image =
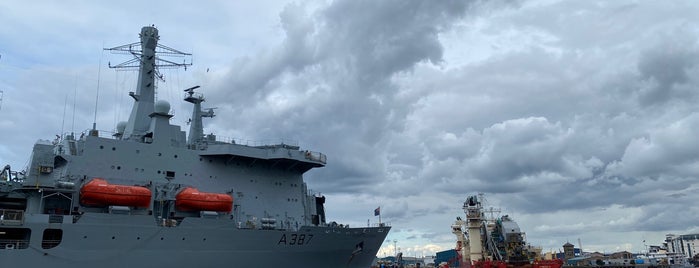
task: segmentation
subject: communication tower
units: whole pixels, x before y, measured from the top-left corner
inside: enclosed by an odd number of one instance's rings
[[[141,114],[147,115],[154,112],[155,102],[155,91],[157,79],[164,81],[164,76],[160,73],[159,69],[164,68],[175,68],[191,66],[191,59],[189,62],[185,59],[180,63],[165,59],[164,57],[191,57],[191,53],[185,53],[158,43],[159,39],[158,31],[154,25],[141,28],[140,41],[120,46],[104,49],[114,53],[131,55],[132,59],[116,65],[109,63],[109,67],[117,69],[128,70],[138,69],[139,73],[139,77],[136,92],[129,92],[129,95],[133,98],[136,103],[133,107],[129,119],[125,128],[124,139],[142,139],[148,130],[151,118],[147,117],[137,117]]]

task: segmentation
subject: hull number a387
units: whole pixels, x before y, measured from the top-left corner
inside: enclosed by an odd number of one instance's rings
[[[291,234],[283,234],[278,242],[278,245],[306,245],[310,243],[314,235],[312,234],[299,234],[293,233]]]

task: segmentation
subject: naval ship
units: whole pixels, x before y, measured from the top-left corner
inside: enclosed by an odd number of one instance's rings
[[[184,90],[184,101],[191,103],[193,110],[188,133],[170,122],[170,103],[155,99],[155,86],[159,67],[179,65],[158,56],[179,51],[159,44],[158,30],[153,26],[142,27],[139,42],[110,49],[133,55],[135,59],[128,62],[138,69],[136,92],[128,92],[134,101],[128,121],[118,123],[114,134],[96,130],[95,126],[81,134],[60,135],[54,140],[39,140],[34,144],[29,164],[24,171],[15,171],[8,165],[0,173],[0,262],[3,267],[224,267],[292,267],[296,268],[335,267],[365,268],[370,266],[390,229],[385,223],[370,227],[355,227],[326,221],[324,205],[325,197],[309,190],[303,179],[304,172],[326,165],[326,155],[287,144],[251,145],[220,141],[212,134],[204,135],[202,119],[214,116],[213,109],[202,109],[203,95],[194,87]]]

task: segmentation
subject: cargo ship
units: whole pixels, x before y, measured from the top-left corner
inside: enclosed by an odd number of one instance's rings
[[[391,228],[385,224],[354,228],[326,220],[325,197],[310,190],[303,178],[303,173],[326,165],[326,156],[322,153],[301,149],[297,145],[281,143],[277,144],[251,145],[219,140],[214,134],[203,135],[203,119],[214,117],[214,110],[200,107],[206,98],[194,86],[184,90],[183,100],[193,105],[188,134],[170,121],[170,103],[155,98],[156,79],[162,79],[159,69],[187,66],[164,58],[169,55],[190,55],[159,44],[158,28],[147,26],[141,29],[139,42],[106,49],[133,56],[132,60],[109,67],[138,69],[136,92],[129,92],[133,105],[128,121],[118,123],[113,133],[97,130],[95,125],[79,135],[72,133],[57,135],[56,140],[40,140],[34,144],[28,167],[20,172],[6,165],[0,173],[0,262],[3,267],[51,267],[55,268],[82,267],[118,268],[129,267],[301,267],[306,268],[327,267],[368,268]],[[38,115],[29,118],[16,118],[16,120],[49,120]]]
[[[521,231],[517,223],[507,215],[496,218],[486,218],[486,212],[500,212],[491,208],[489,211],[484,210],[482,202],[483,194],[468,196],[463,205],[463,209],[466,215],[466,221],[459,216],[452,226],[452,232],[457,238],[456,248],[457,255],[452,267],[468,268],[502,268],[511,267],[534,268],[560,268],[563,264],[563,260],[541,260],[540,250],[529,245],[526,241],[525,233]]]

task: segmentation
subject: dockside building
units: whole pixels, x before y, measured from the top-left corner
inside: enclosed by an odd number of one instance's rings
[[[676,235],[672,234],[667,234],[665,242],[667,243],[667,248],[668,252],[675,253],[679,253],[683,254],[687,258],[691,258],[699,253],[697,250],[697,246],[699,246],[699,234]]]

